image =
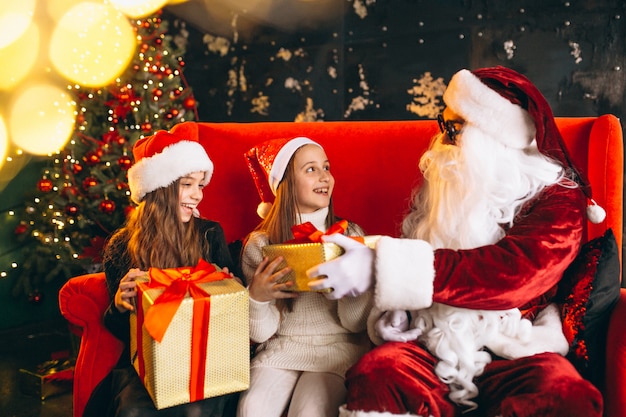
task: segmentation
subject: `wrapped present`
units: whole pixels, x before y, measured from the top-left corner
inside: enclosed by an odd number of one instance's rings
[[[343,254],[344,250],[339,246],[333,243],[323,243],[321,239],[323,235],[328,235],[334,233],[343,233],[347,226],[347,221],[343,220],[328,229],[325,233],[318,230],[309,222],[291,228],[295,238],[282,244],[265,245],[262,249],[263,255],[268,257],[270,261],[279,256],[284,258],[277,268],[280,269],[289,266],[292,270],[277,282],[281,283],[293,280],[294,284],[288,291],[303,292],[312,291],[308,286],[308,282],[314,279],[307,276],[306,271],[319,264],[333,259]],[[370,247],[374,247],[375,243],[379,236],[370,236],[358,237],[350,237]],[[331,290],[323,290],[327,292]]]
[[[131,314],[131,361],[157,409],[245,390],[249,387],[249,302],[247,289],[213,265],[201,260],[196,267],[165,269],[150,268],[147,278],[137,280],[138,293],[135,314]]]
[[[23,393],[39,397],[42,401],[53,396],[71,392],[73,387],[74,367],[74,360],[66,359],[68,360],[54,360],[48,361],[40,365],[33,369],[19,369],[19,376],[20,388]]]

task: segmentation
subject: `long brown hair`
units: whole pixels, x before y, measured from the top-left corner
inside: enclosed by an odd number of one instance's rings
[[[286,167],[284,176],[278,186],[275,200],[268,214],[254,230],[267,233],[270,244],[275,244],[282,243],[293,238],[293,234],[291,230],[291,227],[302,222],[298,203],[296,195],[296,181],[295,157],[302,147],[300,147],[293,154]],[[285,311],[293,311],[293,299],[276,299],[276,305],[281,314]],[[328,228],[338,220],[334,214],[332,200],[332,195],[329,206],[328,215],[326,219],[326,227]]]
[[[208,252],[205,239],[201,239],[199,229],[195,225],[195,216],[187,223],[181,221],[179,209],[179,180],[177,180],[167,187],[159,188],[147,194],[144,199],[130,216],[124,229],[130,237],[128,247],[134,266],[146,271],[149,267],[170,268],[195,265],[204,254]]]

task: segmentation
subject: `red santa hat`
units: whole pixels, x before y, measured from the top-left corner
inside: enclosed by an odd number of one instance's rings
[[[249,169],[254,181],[261,200],[261,202],[257,208],[257,213],[261,218],[265,218],[269,211],[274,200],[278,187],[284,176],[288,164],[295,152],[301,147],[307,144],[312,144],[321,147],[321,145],[306,137],[297,137],[286,139],[273,139],[262,143],[252,148],[244,154]]]
[[[478,69],[471,72],[467,69],[463,69],[454,74],[443,96],[444,102],[456,113],[463,117],[466,123],[471,124],[510,147],[520,149],[529,146],[534,138],[540,152],[559,162],[565,167],[570,167],[575,174],[577,182],[591,203],[587,208],[588,219],[594,223],[601,223],[606,215],[605,211],[592,200],[591,186],[585,175],[573,164],[557,126],[550,106],[545,98],[537,88],[528,78],[509,68],[497,66],[495,67]]]
[[[193,122],[184,122],[173,127],[169,132],[164,130],[157,131],[154,135],[142,138],[133,146],[134,164],[128,171],[128,182],[131,194],[131,199],[138,204],[143,200],[146,194],[160,188],[168,186],[178,179],[190,173],[203,171],[205,184],[209,183],[214,167],[204,148],[199,142],[198,125]]]

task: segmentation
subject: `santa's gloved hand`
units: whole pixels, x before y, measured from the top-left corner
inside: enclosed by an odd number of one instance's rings
[[[374,250],[365,245],[339,233],[322,236],[324,242],[334,243],[342,247],[346,251],[343,255],[329,261],[325,262],[307,270],[308,278],[318,278],[309,282],[309,287],[315,291],[333,289],[324,295],[329,299],[339,299],[345,296],[357,296],[369,290],[373,283],[373,272]]]
[[[416,328],[409,329],[410,319],[409,314],[403,310],[394,310],[392,311],[386,311],[378,320],[375,325],[375,329],[378,335],[383,339],[387,341],[404,342],[415,340],[422,334],[422,329]]]

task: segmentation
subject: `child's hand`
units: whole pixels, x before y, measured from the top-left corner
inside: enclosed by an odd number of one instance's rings
[[[278,271],[274,271],[282,261],[283,257],[278,257],[271,262],[266,256],[258,266],[249,287],[249,293],[251,298],[260,302],[265,302],[280,298],[296,298],[298,293],[284,291],[295,284],[291,281],[282,283],[277,283],[277,281],[292,270],[288,267],[284,268]]]
[[[136,268],[132,268],[121,280],[120,282],[114,298],[114,304],[118,311],[122,313],[126,311],[134,311],[133,303],[133,299],[137,294],[135,278],[143,276],[147,273]]]
[[[233,273],[229,271],[228,267],[224,267],[222,270],[222,272],[229,274],[232,279],[236,280],[239,284],[244,285],[243,282],[240,278],[236,277],[235,277]]]

